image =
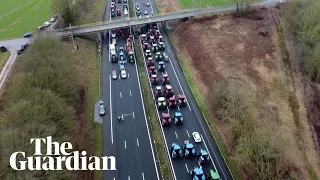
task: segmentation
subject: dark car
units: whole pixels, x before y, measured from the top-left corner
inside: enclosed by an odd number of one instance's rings
[[[56,15],[54,15],[50,20],[51,23],[55,22],[57,20],[58,16]]]
[[[123,0],[123,3],[128,3],[128,0]]]
[[[25,36],[22,37],[26,38],[31,37],[33,36],[32,32],[29,32],[23,35]]]
[[[7,50],[7,48],[3,46],[1,46],[0,49],[1,52],[6,52]]]
[[[122,3],[122,0],[119,0],[116,2],[121,3]]]
[[[29,44],[26,44],[22,45],[21,50],[20,48],[17,52],[17,54],[20,54],[27,49],[28,45]]]

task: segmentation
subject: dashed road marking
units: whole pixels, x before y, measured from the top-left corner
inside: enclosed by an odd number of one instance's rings
[[[189,173],[189,170],[187,164],[185,162],[185,166],[188,173]]]
[[[176,137],[178,140],[178,137],[176,131],[175,132]]]
[[[188,137],[190,137],[188,130],[186,130]]]
[[[122,98],[122,93],[120,91],[120,98]]]
[[[137,146],[139,146],[139,141],[137,137]]]
[[[126,143],[126,141],[124,141],[125,149],[127,148]]]

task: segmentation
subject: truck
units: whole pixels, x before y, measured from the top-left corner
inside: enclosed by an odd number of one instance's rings
[[[118,62],[116,52],[115,44],[110,44],[109,48],[110,46],[110,50],[111,58],[110,56],[111,59],[112,64],[113,63],[117,63]]]

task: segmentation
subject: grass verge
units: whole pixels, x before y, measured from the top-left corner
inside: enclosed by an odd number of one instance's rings
[[[10,55],[10,52],[8,51],[6,52],[0,52],[0,72],[4,66]]]
[[[185,63],[184,64],[183,57],[179,55],[178,54],[177,59],[178,61],[189,86],[198,106],[200,109],[202,113],[205,118],[205,121],[208,123],[211,134],[222,154],[226,159],[226,164],[227,162],[231,172],[232,176],[233,175],[234,179],[239,180],[241,179],[236,167],[236,166],[229,157],[225,146],[222,140],[217,131],[213,120],[210,120],[211,118],[210,114],[198,88],[189,66]],[[174,41],[171,34],[169,34],[169,38],[172,44],[172,46],[175,53],[176,49]]]
[[[150,88],[149,89],[149,84],[147,74],[145,73],[145,69],[143,59],[143,57],[141,53],[142,51],[140,46],[140,42],[136,43],[135,44],[136,61],[138,68],[138,70],[141,75],[140,77],[141,83],[142,88],[144,92],[144,102],[146,106],[146,113],[148,117],[150,117],[151,132],[152,132],[155,143],[156,150],[158,154],[158,158],[160,162],[161,173],[163,177],[163,179],[168,180],[172,180],[173,176],[169,166],[169,162],[167,154],[166,155],[165,143],[162,136],[160,127],[159,126],[158,118],[153,104],[153,100]]]

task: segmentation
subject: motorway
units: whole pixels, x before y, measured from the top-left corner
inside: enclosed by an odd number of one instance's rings
[[[168,113],[172,116],[177,111],[181,112],[185,120],[183,125],[172,125],[168,127],[163,127],[164,136],[167,146],[168,154],[172,143],[178,143],[182,149],[185,140],[188,140],[193,143],[197,151],[201,149],[205,150],[210,153],[211,160],[211,164],[202,166],[204,173],[208,173],[209,169],[213,169],[219,172],[221,178],[225,180],[231,180],[233,178],[220,151],[211,135],[209,130],[197,106],[194,98],[186,84],[187,84],[184,76],[173,51],[168,36],[161,23],[158,23],[158,27],[166,45],[165,53],[170,57],[170,61],[165,64],[166,71],[170,80],[170,84],[175,92],[175,95],[184,94],[187,98],[187,106],[174,109],[158,110],[157,107],[159,123],[162,112]],[[182,180],[190,178],[189,170],[199,166],[197,157],[192,158],[174,159],[169,160],[173,168],[174,179]],[[142,13],[146,10],[149,12],[153,12],[157,13],[156,4],[152,1],[148,0],[152,6],[148,7],[142,5],[144,0],[134,0],[135,4],[140,4]],[[192,137],[192,132],[199,132],[202,138],[202,142],[196,145]],[[154,93],[155,86],[150,86]],[[159,81],[161,78],[160,72],[158,73]]]
[[[110,53],[108,48],[109,44],[109,39],[106,32],[104,32],[103,51],[103,100],[106,106],[106,110],[107,114],[103,118],[103,152],[104,156],[115,156],[117,171],[104,171],[103,176],[103,180],[152,180],[159,180],[158,167],[156,163],[155,149],[153,146],[153,139],[151,138],[143,103],[139,77],[137,71],[137,67],[135,63],[126,63],[125,68],[127,72],[127,78],[122,80],[120,76],[119,63],[110,63]],[[108,3],[105,15],[104,20],[111,21],[110,12],[110,8],[111,0],[108,0]],[[127,39],[118,37],[116,48],[124,47]],[[114,80],[110,77],[113,70],[117,70],[118,79]],[[116,8],[121,9],[123,15],[122,3],[120,4],[116,3]],[[123,115],[124,121],[120,122],[118,121],[117,117]],[[125,18],[124,16],[117,16],[116,19]]]

